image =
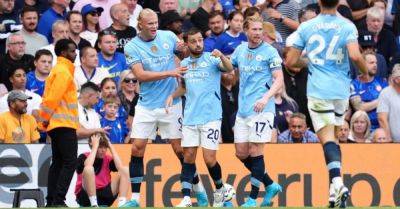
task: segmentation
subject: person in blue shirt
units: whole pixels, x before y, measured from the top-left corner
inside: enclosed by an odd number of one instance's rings
[[[98,46],[100,50],[98,53],[98,66],[101,70],[103,69],[108,71],[110,75],[115,81],[117,83],[119,83],[119,77],[120,73],[128,68],[124,54],[116,51],[117,49],[117,38],[115,32],[108,30],[104,30],[99,33],[98,40]]]
[[[49,43],[53,43],[52,31],[52,27],[54,23],[58,20],[65,20],[66,18],[66,9],[69,5],[69,1],[65,0],[53,0],[55,1],[51,1],[51,7],[42,14],[39,20],[37,28],[37,32],[45,36],[47,39]]]
[[[113,143],[125,143],[125,139],[128,133],[128,129],[125,122],[121,122],[117,117],[117,115],[118,111],[121,106],[119,99],[117,96],[108,96],[104,101],[104,109],[105,113],[103,117],[102,117],[100,121],[101,127],[108,127],[110,128],[107,134],[112,144]]]
[[[354,109],[358,110],[362,110],[367,112],[371,123],[371,132],[380,127],[379,126],[376,109],[378,105],[378,98],[380,93],[384,88],[388,86],[388,82],[383,78],[376,76],[377,72],[377,59],[375,53],[371,52],[367,52],[363,54],[368,70],[368,74],[363,74],[359,76],[351,82],[351,94],[350,101]]]
[[[170,31],[166,31],[158,30],[158,18],[156,13],[152,10],[147,8],[141,11],[138,18],[138,28],[140,32],[136,37],[126,44],[124,50],[128,66],[133,72],[135,76],[140,83],[139,100],[135,108],[135,115],[133,121],[130,138],[133,139],[130,166],[130,171],[132,194],[132,199],[124,206],[131,207],[139,207],[140,188],[144,173],[143,157],[148,139],[155,139],[157,127],[162,138],[169,140],[174,151],[182,164],[183,162],[183,155],[181,145],[182,105],[179,98],[173,101],[173,106],[169,108],[169,112],[165,112],[165,101],[176,89],[178,85],[177,78],[180,78],[187,71],[187,67],[177,67],[175,64],[175,57],[184,51],[184,43],[180,42],[176,35]],[[193,181],[193,190],[195,191],[199,206],[208,206],[207,196],[197,174],[195,174]]]
[[[330,191],[335,191],[329,198],[329,207],[337,206],[346,207],[346,202],[350,194],[348,190],[344,185],[341,176],[341,153],[338,141],[335,137],[335,128],[339,128],[343,124],[345,111],[348,107],[350,92],[350,68],[349,63],[351,59],[364,74],[368,73],[365,62],[360,52],[357,40],[358,33],[354,24],[345,18],[337,16],[337,9],[339,0],[320,0],[321,12],[318,16],[301,24],[295,33],[293,44],[290,48],[287,56],[286,63],[290,68],[301,67],[305,66],[304,60],[300,58],[302,51],[306,50],[306,58],[308,62],[308,80],[307,85],[308,107],[314,128],[323,147],[326,162],[329,174]]]
[[[239,45],[231,56],[233,66],[237,68],[239,72],[239,95],[238,110],[234,130],[234,139],[236,151],[236,156],[243,162],[245,166],[251,173],[251,191],[249,197],[242,206],[245,207],[257,207],[256,200],[261,184],[264,184],[266,193],[260,207],[265,207],[271,205],[271,200],[281,189],[280,185],[274,182],[265,171],[265,164],[263,155],[265,143],[271,141],[271,136],[274,125],[275,105],[274,96],[283,85],[282,60],[274,47],[267,43],[263,42],[263,20],[260,18],[248,18],[244,24],[244,29],[249,40]]]
[[[184,149],[184,161],[181,174],[182,193],[184,197],[177,207],[191,207],[192,205],[190,194],[192,186],[193,177],[195,173],[195,163],[197,150],[200,145],[202,147],[204,160],[215,185],[216,189],[214,196],[214,200],[213,207],[222,207],[225,201],[224,197],[226,192],[226,188],[221,178],[221,168],[216,158],[221,130],[222,109],[220,92],[221,78],[221,71],[232,71],[233,67],[229,59],[216,49],[211,52],[203,52],[204,46],[203,38],[200,30],[196,28],[191,28],[187,34],[186,43],[189,49],[190,56],[181,61],[181,66],[188,68],[181,81],[181,85],[178,88],[166,101],[166,109],[172,107],[174,99],[184,96],[186,97],[184,112],[182,132],[183,136],[181,144]]]
[[[34,60],[35,70],[33,71],[28,72],[26,76],[27,81],[26,82],[26,89],[27,89],[41,96],[43,95],[44,90],[45,80],[48,76],[52,67],[52,62],[53,58],[51,53],[50,51],[45,49],[41,49],[41,50],[36,51]]]
[[[279,134],[277,141],[279,143],[318,143],[319,141],[318,137],[312,131],[308,130],[306,122],[306,117],[304,114],[296,112],[291,115],[289,121],[288,129]]]
[[[227,30],[218,37],[214,46],[214,48],[219,50],[220,51],[225,55],[231,55],[237,46],[238,47],[242,42],[246,42],[247,40],[246,36],[243,32],[243,14],[237,11],[233,11],[228,17],[227,20],[229,27]]]
[[[230,13],[236,10],[235,6],[235,2],[239,2],[237,4],[241,3],[239,1],[241,0],[218,0],[221,5],[223,9],[223,11],[226,17],[228,17]],[[256,5],[257,1],[258,0],[249,0],[249,1],[253,6]]]
[[[218,11],[214,11],[210,13],[208,21],[208,27],[210,28],[211,34],[211,35],[204,39],[204,51],[206,52],[210,52],[214,50],[214,47],[218,37],[224,32],[225,19],[222,13]]]

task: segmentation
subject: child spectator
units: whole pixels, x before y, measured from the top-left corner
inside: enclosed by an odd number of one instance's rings
[[[112,143],[124,143],[126,137],[128,133],[128,129],[125,122],[118,120],[117,116],[117,112],[121,105],[120,101],[118,97],[114,95],[111,95],[104,100],[104,105],[103,107],[105,111],[105,113],[101,120],[101,126],[104,127],[110,127],[110,130],[109,130],[107,135]]]

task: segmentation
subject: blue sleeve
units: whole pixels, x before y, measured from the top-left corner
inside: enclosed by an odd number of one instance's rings
[[[304,49],[306,45],[306,41],[304,40],[302,36],[303,36],[302,33],[303,33],[302,30],[301,24],[297,31],[296,30],[293,34],[293,47],[299,49],[299,50],[303,50]]]
[[[213,64],[213,65],[219,67],[217,66],[221,63],[221,59],[213,56],[212,57],[211,53],[208,53],[207,56],[208,61]]]
[[[398,7],[400,6],[400,0],[393,0],[392,11],[391,9],[391,14],[395,15],[398,11]]]
[[[204,41],[204,52],[212,52],[214,48],[215,44],[212,43],[211,38],[206,38]]]
[[[238,55],[241,47],[239,45],[231,55],[230,58],[233,66],[237,68],[238,66]]]
[[[40,19],[37,26],[37,32],[43,35],[47,38],[48,42],[51,43],[51,28],[49,28],[49,24],[47,20],[46,19],[46,15],[43,15]]]
[[[272,54],[268,57],[270,57],[268,61],[268,66],[271,71],[278,70],[282,69],[282,60],[280,56],[279,55],[278,51],[274,48],[271,47],[270,50],[270,54]]]
[[[222,53],[222,49],[224,40],[222,39],[223,35],[222,33],[216,40],[214,47],[214,49],[217,49],[221,51]]]
[[[355,96],[360,96],[359,93],[359,89],[356,88],[357,84],[356,86],[356,80],[354,80],[351,82],[350,89],[350,98],[351,98]]]
[[[357,29],[354,24],[349,22],[348,26],[344,32],[346,33],[346,44],[352,43],[353,42],[357,42],[358,40],[358,33]]]
[[[133,45],[132,42],[131,42],[126,45],[125,44],[124,50],[126,62],[125,61],[127,68],[131,68],[134,64],[141,63],[141,58],[139,54]]]

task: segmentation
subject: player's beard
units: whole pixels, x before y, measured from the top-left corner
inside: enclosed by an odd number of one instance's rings
[[[199,57],[203,52],[203,48],[201,49],[197,49],[193,50],[189,49],[192,56],[197,57]]]

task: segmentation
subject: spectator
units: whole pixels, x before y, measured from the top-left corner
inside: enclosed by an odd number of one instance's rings
[[[47,0],[16,0],[15,5],[15,7],[16,11],[20,11],[24,8],[23,7],[29,6],[27,7],[33,7],[38,9],[39,14],[43,14],[49,7],[49,1]]]
[[[128,129],[125,121],[122,121],[117,118],[118,114],[117,112],[121,106],[121,105],[120,101],[118,97],[114,95],[108,96],[110,97],[105,98],[103,107],[105,112],[103,117],[102,117],[100,122],[101,122],[102,127],[108,127],[111,129],[107,132],[107,136],[109,137],[111,143],[128,143],[129,141],[129,137],[127,137],[128,133]]]
[[[393,29],[396,36],[399,36],[400,34],[400,1],[398,0],[393,0],[393,6],[392,4],[391,14],[395,15],[394,16],[393,25]]]
[[[223,14],[226,16],[224,17],[228,17],[230,13],[236,10],[238,9],[234,7],[236,6],[234,5],[242,4],[240,5],[247,4],[248,0],[242,1],[240,3],[240,0],[219,0],[220,5],[221,3]],[[254,6],[258,1],[256,0],[250,0],[251,5]]]
[[[381,91],[389,85],[386,80],[382,78],[375,76],[377,72],[377,60],[375,54],[370,52],[364,52],[363,55],[369,73],[360,75],[357,79],[352,80],[351,85],[351,94],[350,101],[352,105],[355,110],[361,110],[367,112],[370,120],[371,126],[371,130],[373,131],[378,128],[379,128],[379,124],[376,109],[378,105],[378,98]]]
[[[42,47],[48,45],[48,42],[46,37],[39,33],[35,31],[37,27],[38,23],[39,14],[36,8],[29,6],[27,6],[22,9],[21,14],[21,19],[23,27],[18,33],[22,35],[26,43],[26,53],[31,55],[34,56],[37,50],[38,50]]]
[[[85,47],[91,46],[91,43],[83,38],[80,37],[80,34],[83,30],[83,24],[82,15],[80,12],[76,11],[71,11],[67,14],[66,19],[69,24],[69,29],[70,33],[69,34],[69,38],[74,41],[74,42],[77,46],[79,51]]]
[[[217,38],[224,32],[224,28],[225,22],[224,17],[222,13],[217,11],[215,11],[210,13],[208,21],[208,26],[211,32],[209,36],[204,39],[204,50],[205,52],[209,52],[213,51]]]
[[[129,113],[131,112],[131,108],[136,106],[137,103],[139,98],[138,90],[139,88],[138,82],[131,70],[124,70],[120,75],[120,79],[118,95],[122,106],[128,114]]]
[[[382,91],[378,99],[378,106],[377,110],[380,127],[384,129],[387,137],[390,142],[400,142],[400,122],[399,124],[400,116],[400,64],[395,64],[391,77],[390,85]]]
[[[219,50],[225,55],[231,55],[237,46],[239,46],[242,42],[246,42],[247,38],[243,31],[243,16],[240,12],[236,11],[233,11],[228,17],[227,22],[229,26],[227,30],[218,37],[214,46],[214,48]]]
[[[204,0],[199,8],[192,14],[190,19],[194,26],[200,29],[204,35],[208,37],[209,36],[211,35],[211,31],[208,27],[208,18],[211,13],[211,12],[216,11],[222,12],[222,7],[220,3],[216,0]]]
[[[310,7],[306,7],[306,8],[300,11],[299,16],[299,22],[302,23],[307,21],[317,16],[318,15],[316,11],[312,8]]]
[[[319,140],[316,134],[307,129],[306,118],[305,114],[299,113],[294,113],[290,116],[289,123],[289,129],[285,131],[278,136],[278,143],[317,143],[320,141]]]
[[[384,21],[384,11],[377,7],[373,7],[369,9],[368,10],[367,15],[367,19],[366,19],[368,31],[369,31],[374,34],[374,40],[377,45],[377,52],[381,54],[385,57],[387,63],[389,63],[392,57],[394,57],[396,53],[398,50],[395,37],[393,33],[389,30],[383,27]]]
[[[178,11],[181,16],[190,16],[195,10],[201,6],[201,4],[202,0],[178,0]]]
[[[87,143],[90,136],[96,133],[106,133],[109,129],[109,127],[101,128],[100,118],[99,114],[92,108],[98,103],[100,90],[98,86],[91,82],[87,82],[81,86],[80,92],[78,100],[78,107],[79,127],[77,130],[77,136],[80,143]]]
[[[22,92],[32,98],[32,99],[28,100],[27,103],[27,113],[32,115],[37,116],[37,111],[39,110],[40,104],[42,101],[41,97],[39,95],[28,90],[26,90],[26,74],[24,69],[17,67],[15,67],[15,68],[9,71],[9,79],[12,85],[12,89],[10,90],[18,90]],[[9,106],[7,102],[7,96],[10,94],[7,94],[0,98],[0,113],[1,113],[5,112],[10,110],[8,108]]]
[[[33,71],[28,72],[26,76],[26,88],[34,93],[39,94],[37,95],[42,96],[44,91],[45,81],[49,74],[52,67],[52,61],[53,57],[50,51],[43,49],[41,49],[36,52],[34,60],[35,70]]]
[[[370,142],[371,130],[371,123],[367,113],[365,111],[359,110],[354,113],[351,118],[350,123],[350,129],[349,140],[350,140],[356,143],[363,143]]]
[[[104,117],[105,115],[104,103],[106,98],[113,96],[117,96],[117,86],[115,81],[111,78],[104,78],[100,85],[101,93],[101,97],[98,103],[94,106],[95,110],[99,113],[101,117]],[[120,123],[126,123],[127,117],[127,113],[124,108],[125,107],[120,106],[117,113],[116,117],[122,122]]]
[[[77,1],[73,8],[73,10],[80,11],[82,11],[82,15],[85,16],[84,11],[83,13],[84,10],[87,15],[86,11],[89,11],[83,8],[89,4],[92,5],[88,8],[94,7],[92,8],[101,8],[104,10],[103,11],[99,17],[99,25],[101,30],[102,30],[108,27],[112,24],[112,21],[110,11],[112,6],[116,4],[120,3],[120,0],[81,0]]]
[[[388,65],[387,65],[385,57],[384,58],[382,54],[376,53],[376,44],[373,38],[374,36],[371,32],[367,31],[360,31],[358,39],[360,50],[362,53],[366,52],[375,53],[377,60],[377,76],[387,79],[389,75]],[[351,69],[351,76],[354,80],[359,74],[359,70],[352,64],[350,65]]]
[[[35,118],[27,113],[27,100],[33,98],[17,90],[13,90],[6,96],[9,111],[0,114],[0,143],[35,143],[39,141],[40,136],[37,130],[37,124]]]
[[[20,20],[18,12],[14,9],[15,4],[15,0],[0,0],[0,55],[6,54],[5,53],[5,43],[6,39],[10,33],[18,31],[22,28],[22,25],[20,25]]]
[[[3,83],[9,91],[13,88],[9,80],[9,71],[17,66],[23,68],[26,73],[35,68],[34,63],[34,57],[31,55],[25,53],[25,47],[26,43],[22,35],[14,33],[7,37],[7,53],[0,57],[0,64],[1,68],[0,73],[0,83]]]
[[[110,77],[109,73],[107,70],[96,67],[98,66],[98,59],[97,52],[93,47],[89,46],[84,48],[80,51],[81,65],[81,66],[75,68],[74,75],[74,79],[77,86],[78,91],[82,85],[88,82],[92,82],[96,84],[96,85],[100,85],[101,81],[105,78]]]
[[[138,30],[138,28],[137,28],[139,13],[143,10],[142,6],[137,3],[139,1],[135,0],[121,0],[121,2],[126,4],[127,5],[130,16],[129,22],[129,26],[134,27],[137,32]]]
[[[78,128],[77,91],[73,79],[73,75],[74,67],[73,62],[76,57],[76,46],[74,42],[68,39],[60,39],[55,46],[55,52],[57,56],[57,65],[53,68],[51,73],[46,80],[45,90],[43,96],[43,101],[41,105],[38,118],[39,122],[38,126],[42,130],[46,130],[51,139],[52,154],[53,153],[48,175],[47,198],[47,207],[66,207],[64,200],[75,170],[76,165],[77,145],[77,140],[76,129]]]
[[[96,46],[95,42],[96,43],[98,36],[99,31],[100,33],[99,18],[99,17],[104,10],[100,7],[94,7],[90,4],[87,4],[82,8],[81,13],[83,17],[84,31],[80,33],[80,36],[84,39],[88,40],[94,48]]]
[[[268,22],[264,22],[263,25],[263,33],[264,41],[268,43],[274,47],[278,52],[281,58],[282,56],[283,58],[283,53],[284,45],[281,43],[277,42],[277,33],[273,24]]]
[[[161,22],[160,29],[163,30],[168,30],[172,32],[176,35],[177,35],[180,40],[183,40],[183,33],[182,29],[183,23],[183,19],[176,10],[170,10],[160,15],[162,17],[160,18]]]
[[[360,0],[356,1],[352,0],[347,0],[347,2],[352,12],[353,21],[359,31],[365,30],[367,29],[366,20],[367,12],[370,6],[369,5],[369,0]]]
[[[136,29],[131,26],[129,26],[129,13],[128,8],[125,3],[120,3],[112,6],[110,10],[111,16],[113,22],[111,26],[105,30],[109,30],[112,31],[116,34],[117,40],[117,52],[125,53],[124,52],[124,47],[130,40],[136,36]]]
[[[177,11],[178,9],[178,0],[160,0],[159,5],[160,14],[162,14],[170,10],[174,10]]]
[[[299,109],[297,104],[292,98],[288,96],[286,92],[286,88],[283,86],[274,97],[275,103],[275,112],[274,124],[277,129],[278,133],[279,134],[283,132],[288,129],[288,125],[290,118],[290,116],[294,113],[298,112]]]
[[[236,117],[236,113],[238,109],[238,101],[239,85],[236,81],[236,77],[234,72],[223,72],[221,79],[221,93],[222,115],[221,132],[221,136],[223,143],[234,143],[234,134],[233,129],[235,122]]]
[[[343,125],[336,129],[336,137],[339,141],[339,143],[354,143],[353,141],[349,140],[349,135],[350,131],[349,127],[349,123],[345,120],[343,124]]]
[[[82,207],[87,207],[91,206],[94,207],[105,206],[110,207],[118,195],[119,197],[118,206],[122,206],[126,202],[126,198],[129,182],[129,177],[128,168],[123,166],[122,162],[117,152],[104,134],[95,133],[95,134],[91,135],[89,145],[92,151],[81,154],[78,158],[76,170],[78,175],[75,189],[75,193],[78,204]],[[111,178],[111,172],[118,172],[115,178]],[[109,148],[111,156],[106,153]]]
[[[385,132],[384,129],[380,128],[378,129],[376,129],[373,134],[373,138],[372,142],[375,143],[386,143],[390,142],[387,137]]]
[[[117,39],[115,33],[112,31],[105,30],[100,32],[98,36],[98,46],[101,52],[98,52],[98,56],[99,62],[98,66],[100,70],[104,70],[108,71],[111,77],[117,82],[119,82],[119,77],[120,73],[128,68],[124,54],[116,51],[117,45]]]
[[[283,39],[283,42],[286,42],[286,38],[299,27],[298,15],[300,11],[300,7],[298,3],[293,0],[267,0],[266,8],[263,12],[263,16],[265,21],[271,22],[276,28],[276,29],[281,35]]]
[[[234,3],[235,10],[240,12],[243,13],[249,8],[253,6],[251,2],[249,1],[251,0],[235,0]]]
[[[57,42],[53,40],[53,24],[58,20],[65,20],[66,12],[66,8],[67,8],[69,4],[69,0],[52,0],[51,3],[51,7],[42,14],[39,20],[37,30],[38,32],[46,37],[49,43]]]

